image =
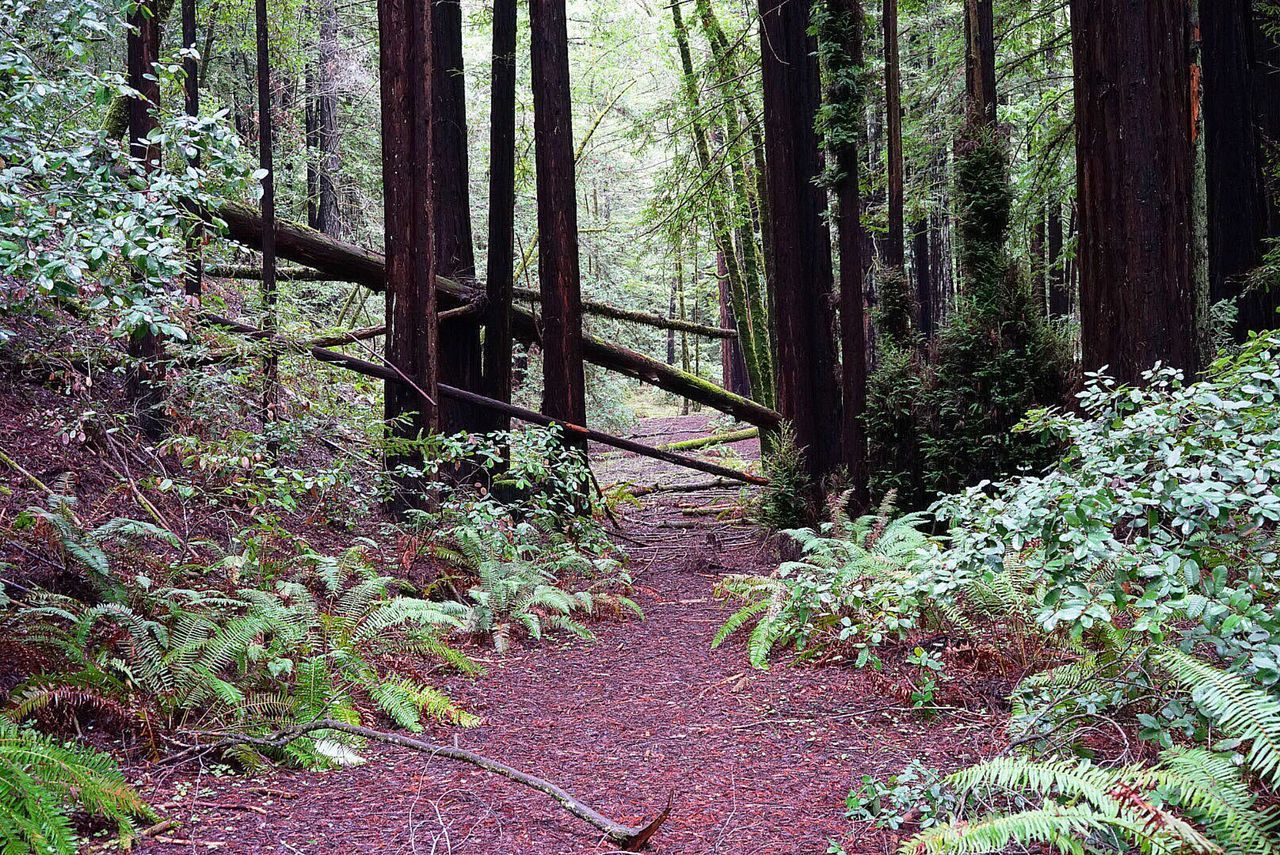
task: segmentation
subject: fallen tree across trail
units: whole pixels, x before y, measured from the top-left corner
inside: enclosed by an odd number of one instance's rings
[[[603,302],[586,299],[582,301],[582,310],[586,314],[615,319],[662,329],[688,333],[715,339],[736,338],[738,331],[642,311],[627,309]],[[214,278],[257,281],[261,279],[261,269],[253,265],[238,264],[213,267],[206,270],[205,275]],[[277,269],[277,278],[281,281],[321,282],[330,281],[347,281],[346,279],[336,280],[328,273],[307,267],[289,267]],[[513,288],[514,295],[523,300],[540,302],[541,296],[537,290],[525,288]],[[445,278],[446,283],[457,284]]]
[[[588,362],[654,386],[766,430],[777,429],[782,418],[777,412],[749,399],[732,393],[706,380],[624,347],[583,334],[584,359]],[[331,238],[306,226],[281,220],[276,227],[277,252],[280,257],[314,268],[339,280],[356,282],[376,291],[385,291],[385,260],[381,254]],[[257,249],[261,241],[261,219],[253,208],[229,203],[215,212],[227,225],[230,239]],[[437,277],[437,293],[441,309],[456,308],[471,302],[476,294],[453,280]],[[536,343],[539,339],[537,324],[532,312],[515,305],[512,312],[513,336],[523,343]]]
[[[248,746],[260,749],[279,749],[296,740],[318,731],[339,732],[475,766],[550,796],[567,811],[602,832],[607,839],[625,852],[639,852],[657,832],[671,813],[673,796],[669,796],[666,807],[654,820],[644,826],[633,828],[611,820],[560,787],[544,779],[521,771],[496,760],[461,748],[431,743],[421,739],[334,720],[319,720],[283,729],[271,736],[222,735],[215,741],[199,744],[167,758],[167,762],[176,763],[198,756],[240,746]]]
[[[650,326],[661,329],[685,332],[709,338],[721,339],[737,337],[737,331],[641,311],[626,309],[602,302],[583,299],[581,308],[585,314],[595,315]],[[513,288],[516,297],[526,300],[540,301],[541,297],[537,290],[525,288]]]
[[[559,425],[566,433],[591,441],[708,474],[742,483],[763,486],[769,483],[766,478],[673,452],[663,450],[582,426],[564,422],[526,408],[492,399],[444,384],[438,384],[439,392],[443,396],[488,409],[531,423],[546,426]],[[289,340],[256,327],[216,315],[206,315],[205,319],[211,324],[229,329],[255,340],[270,341],[283,350],[305,353],[322,362],[385,381],[405,382],[406,378],[392,367],[331,350]]]

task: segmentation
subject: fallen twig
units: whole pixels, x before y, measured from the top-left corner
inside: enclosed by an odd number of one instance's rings
[[[434,744],[412,737],[332,720],[320,720],[284,729],[271,736],[261,737],[242,735],[225,736],[216,742],[196,745],[168,758],[170,762],[178,762],[191,756],[243,745],[259,748],[280,748],[315,731],[326,730],[340,732],[429,754],[433,756],[473,765],[548,795],[570,813],[601,831],[609,841],[620,846],[622,851],[638,851],[657,831],[670,814],[672,800],[669,796],[667,808],[653,821],[640,828],[633,828],[616,822],[598,812],[555,784],[516,769],[501,762],[464,749]]]

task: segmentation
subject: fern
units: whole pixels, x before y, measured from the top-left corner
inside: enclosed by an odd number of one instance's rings
[[[1176,680],[1192,692],[1193,701],[1226,732],[1251,743],[1246,756],[1246,762],[1250,769],[1274,787],[1280,782],[1280,717],[1280,700],[1253,685],[1244,678],[1218,669],[1176,649],[1165,649],[1152,657]]]
[[[0,717],[0,849],[6,852],[38,852],[76,853],[80,843],[69,817],[71,811],[78,810],[113,823],[122,842],[127,843],[135,834],[134,820],[155,818],[153,811],[128,785],[113,761],[105,755],[90,750],[64,746],[29,729],[20,728],[11,720]]]

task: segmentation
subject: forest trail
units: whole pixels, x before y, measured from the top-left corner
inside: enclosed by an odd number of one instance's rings
[[[843,817],[845,795],[863,774],[894,775],[912,759],[949,769],[974,761],[999,738],[987,717],[959,710],[925,721],[898,698],[891,677],[847,667],[797,668],[780,661],[768,672],[750,670],[740,638],[713,652],[710,641],[731,610],[711,596],[715,580],[730,572],[768,572],[775,564],[773,549],[760,541],[754,529],[683,514],[680,505],[712,501],[702,494],[646,500],[644,509],[624,508],[623,531],[645,619],[595,622],[596,640],[517,645],[506,658],[480,651],[490,674],[479,679],[453,678],[442,686],[484,722],[473,730],[436,729],[427,736],[477,751],[553,781],[615,820],[638,825],[657,814],[674,793],[673,813],[650,847],[656,853],[825,853],[830,839],[840,840],[849,854],[891,852],[898,837],[888,832],[852,837],[853,825]],[[371,746],[365,766],[323,774],[282,771],[246,780],[187,770],[161,781],[162,769],[144,790],[182,828],[169,833],[183,844],[150,844],[144,851],[475,853],[590,853],[612,851],[595,833],[542,795],[466,766],[397,749]],[[636,463],[628,456],[604,461],[596,469],[605,484]],[[700,424],[693,418],[655,423],[660,430]],[[655,422],[642,422],[634,434],[654,433]],[[647,475],[677,476],[644,463]]]

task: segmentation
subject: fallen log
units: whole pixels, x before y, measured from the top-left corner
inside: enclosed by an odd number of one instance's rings
[[[552,418],[526,408],[492,399],[444,384],[437,384],[441,395],[504,414],[527,422],[544,426],[558,425],[569,434],[626,451],[738,482],[756,485],[768,485],[767,479],[727,467],[645,445],[637,442]],[[308,353],[317,360],[385,381],[403,382],[404,378],[394,368],[335,351],[291,341],[280,336],[273,336],[259,328],[210,313],[204,317],[212,324],[230,329],[256,340],[270,340],[283,349]]]
[[[433,743],[396,733],[378,730],[335,720],[319,720],[283,729],[271,736],[260,737],[245,735],[224,736],[215,742],[200,744],[168,758],[168,762],[180,762],[194,755],[202,755],[239,746],[248,746],[261,749],[279,749],[300,738],[318,731],[335,731],[427,754],[431,756],[468,764],[503,777],[549,796],[568,812],[602,832],[608,840],[625,852],[639,851],[656,833],[669,816],[672,808],[672,796],[668,798],[667,806],[653,821],[641,827],[630,827],[610,819],[555,784],[483,755],[453,746]]]
[[[662,329],[689,333],[715,339],[737,338],[737,331],[641,311],[622,308],[611,304],[592,300],[583,300],[582,309],[585,314],[615,319]],[[205,271],[206,275],[215,278],[254,281],[261,280],[261,268],[251,265],[226,265],[210,268]],[[277,278],[282,281],[301,281],[305,282],[342,281],[323,271],[300,266],[277,269]],[[521,299],[539,302],[541,298],[537,289],[515,288],[512,292]]]
[[[601,302],[589,300],[582,300],[583,313],[616,319],[663,329],[690,333],[710,338],[737,338],[737,330],[727,329],[701,324],[677,318],[669,318],[651,313],[626,309]],[[512,293],[523,299],[540,301],[540,293],[534,289],[514,288]]]
[[[675,451],[689,451],[729,444],[758,437],[760,432],[756,427],[743,430],[663,444],[658,447],[664,450]]]
[[[712,383],[627,348],[584,334],[583,344],[586,361],[665,390],[767,430],[776,429],[782,420],[778,413],[751,400],[734,394]],[[381,254],[334,239],[303,225],[279,220],[276,230],[278,256],[316,269],[337,279],[359,283],[377,291],[385,290],[385,261]],[[256,211],[244,205],[226,204],[215,215],[225,221],[229,238],[250,247],[259,248],[261,240],[261,220]],[[452,280],[437,278],[437,293],[442,309],[454,308],[469,302],[476,296],[473,291]],[[527,343],[538,341],[538,330],[534,315],[517,305],[512,312],[513,334],[517,340]]]
[[[253,265],[227,265],[207,268],[204,272],[207,277],[215,278],[257,281],[261,279],[262,273],[261,268]],[[276,270],[277,279],[281,281],[339,281],[320,271],[305,267],[283,267]]]

